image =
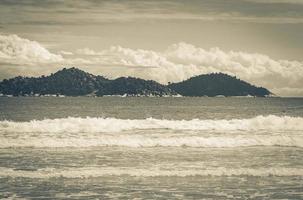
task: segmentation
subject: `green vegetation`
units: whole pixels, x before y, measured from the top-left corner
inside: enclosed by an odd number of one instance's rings
[[[264,97],[271,94],[267,89],[260,87],[256,87],[248,83],[231,76],[221,73],[212,73],[212,74],[196,76],[182,82],[170,84],[166,86],[151,80],[144,80],[139,78],[127,77],[122,77],[112,80],[107,79],[101,76],[96,76],[75,68],[65,68],[49,76],[42,76],[37,78],[31,77],[22,77],[20,76],[0,82],[0,93],[7,95],[21,96],[42,95],[55,95],[78,96],[90,95],[91,96],[117,95],[140,96],[170,96],[180,94],[184,96],[215,96],[219,95],[230,96],[247,96],[247,95]]]
[[[145,80],[137,78],[129,77],[121,77],[116,79],[105,84],[103,88],[98,91],[97,94],[98,96],[109,95],[122,95],[126,94],[130,95],[157,96],[172,95],[176,95],[177,93],[173,91],[169,88],[154,81],[149,80]]]
[[[246,95],[262,97],[272,94],[266,89],[261,87],[257,87],[250,84],[234,77],[221,73],[211,73],[213,74],[202,75],[191,78],[182,82],[170,84],[168,87],[180,94],[184,96],[209,96],[211,97],[220,95],[227,96],[248,96]]]
[[[147,81],[142,79],[127,77],[129,78],[122,77],[114,80],[110,80],[100,76],[96,76],[85,72],[76,68],[71,68],[67,69],[65,68],[49,76],[44,76],[36,78],[31,77],[31,78],[19,76],[8,80],[3,80],[0,84],[0,93],[7,95],[21,96],[38,94],[39,95],[61,95],[72,96],[95,95],[99,96],[108,95],[123,95],[125,94],[134,96],[137,95],[143,95],[147,96],[154,95],[158,96],[169,95],[175,95],[176,93],[167,87],[154,81]]]
[[[108,81],[110,81],[100,76],[95,76],[75,68],[65,69],[65,68],[49,76],[36,78],[20,77],[21,76],[7,80],[3,80],[0,84],[0,89],[1,93],[6,94],[17,96],[39,94],[43,95],[48,94],[58,94],[70,96],[77,96],[86,95],[94,92],[98,88]]]

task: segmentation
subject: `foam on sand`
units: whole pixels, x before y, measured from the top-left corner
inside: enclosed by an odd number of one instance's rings
[[[165,176],[169,177],[174,176],[178,177],[199,176],[254,176],[258,177],[275,176],[303,176],[303,169],[301,168],[244,168],[231,168],[219,167],[215,168],[195,169],[184,169],[180,170],[176,169],[164,169],[154,168],[146,169],[110,167],[95,167],[73,168],[65,168],[61,169],[49,168],[39,169],[36,171],[16,170],[9,168],[0,167],[0,177],[9,177],[42,178],[40,179],[49,178],[59,177],[70,178],[89,178],[93,177],[116,176],[121,176],[150,177],[161,177]]]
[[[113,136],[101,135],[97,137],[83,136],[58,137],[52,136],[26,137],[13,138],[0,138],[0,148],[21,147],[32,147],[41,148],[48,147],[52,148],[63,147],[72,147],[76,148],[94,147],[119,146],[138,148],[141,147],[201,147],[224,148],[240,147],[259,146],[275,146],[298,147],[303,148],[303,136],[228,136],[213,137],[193,136],[183,137],[168,135],[170,136],[151,136],[129,135]]]

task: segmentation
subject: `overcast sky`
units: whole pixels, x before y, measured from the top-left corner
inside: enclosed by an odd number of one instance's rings
[[[13,77],[17,75],[36,76],[53,72],[65,66],[69,67],[74,66],[90,72],[112,78],[120,76],[134,76],[158,81],[163,83],[180,81],[199,74],[214,72],[222,72],[234,75],[253,84],[266,87],[278,95],[285,96],[303,96],[303,0],[160,0],[147,1],[139,0],[114,0],[110,1],[92,0],[0,0],[0,79]]]

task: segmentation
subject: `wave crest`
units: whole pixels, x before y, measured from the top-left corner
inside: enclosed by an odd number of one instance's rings
[[[38,121],[34,120],[29,122],[16,122],[4,121],[0,122],[0,148],[19,147],[48,147],[52,148],[57,147],[92,147],[115,146],[138,147],[179,147],[183,146],[192,147],[214,147],[225,148],[255,146],[282,146],[303,147],[303,118],[295,117],[259,116],[254,118],[248,119],[218,120],[170,120],[150,119],[133,120],[109,118],[77,118],[49,119]]]
[[[89,117],[85,118],[76,118],[72,117],[57,119],[34,120],[26,122],[0,121],[0,132],[23,132],[40,132],[63,133],[71,133],[106,132],[118,132],[137,129],[141,130],[150,129],[160,129],[183,130],[211,130],[224,131],[243,130],[247,131],[260,130],[303,130],[303,118],[299,117],[281,116],[270,115],[268,116],[258,116],[253,118],[247,119],[216,120],[202,120],[198,119],[188,120],[174,120],[156,119],[152,118],[131,120],[129,119],[103,118],[93,118]]]

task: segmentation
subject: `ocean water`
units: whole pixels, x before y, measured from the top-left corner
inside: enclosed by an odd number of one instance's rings
[[[21,97],[13,98],[1,97],[0,102],[0,199],[217,199],[303,199],[303,98],[297,98],[133,98],[105,97],[101,98],[75,97],[58,98],[54,97]]]

